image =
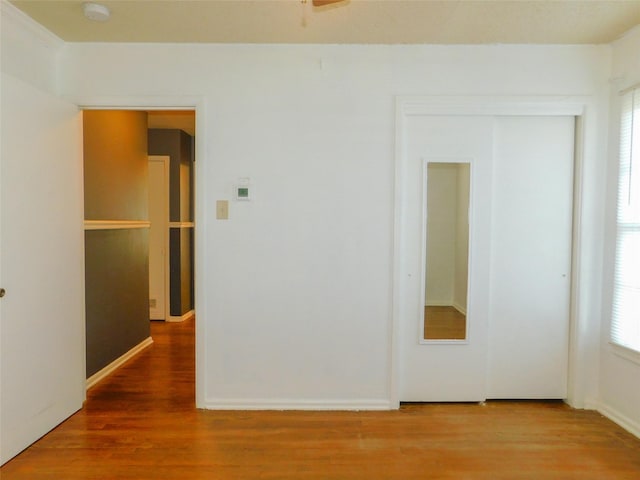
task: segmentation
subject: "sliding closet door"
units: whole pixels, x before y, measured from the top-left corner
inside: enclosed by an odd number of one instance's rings
[[[400,401],[475,401],[493,398],[567,398],[573,195],[574,116],[454,115],[411,115],[403,119],[402,155],[398,172],[398,193],[401,204],[397,252],[399,260],[397,278],[400,357],[398,391]],[[429,256],[441,242],[432,239],[429,233],[464,223],[464,216],[444,223],[429,207],[431,193],[452,190],[449,184],[431,182],[430,166],[468,164],[471,172],[468,208],[468,290],[466,308],[454,307],[467,317],[464,334],[460,336],[431,336],[427,328],[430,304],[441,308],[442,300],[429,298],[430,283],[442,290],[449,277],[439,274],[444,254],[437,250],[437,264],[429,262]],[[467,208],[467,204],[458,206],[450,212]]]
[[[574,116],[554,117],[496,117],[494,125],[494,152],[491,247],[491,280],[487,389],[487,398],[566,398],[567,394],[573,195],[574,137]]]
[[[403,186],[398,190],[404,201],[403,233],[399,250],[403,258],[399,289],[402,293],[400,305],[400,337],[401,347],[399,393],[399,401],[480,401],[486,399],[487,332],[489,291],[488,287],[490,235],[493,118],[488,116],[415,116],[406,121],[406,143],[402,178]],[[465,278],[461,279],[463,287],[469,286],[464,308],[458,307],[466,317],[461,336],[431,335],[429,327],[430,315],[427,305],[444,305],[440,295],[433,293],[444,288],[455,276],[455,263],[464,262]],[[455,190],[459,181],[448,181],[446,176],[436,175],[438,169],[455,167],[468,171],[465,191],[453,193],[453,205],[444,212],[444,193]],[[458,243],[466,255],[459,255],[458,262],[442,261],[448,256],[440,247],[449,243]],[[436,239],[447,229],[457,230],[462,223],[466,228],[463,241],[458,242],[456,233],[441,240]],[[442,274],[443,270],[451,270],[451,275]],[[455,201],[464,197],[464,204]]]

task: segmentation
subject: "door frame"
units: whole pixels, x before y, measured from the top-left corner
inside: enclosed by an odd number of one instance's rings
[[[163,189],[164,191],[164,210],[166,214],[162,225],[163,233],[164,262],[163,270],[164,272],[163,287],[164,291],[163,295],[164,301],[164,316],[163,321],[166,322],[170,315],[170,300],[169,296],[170,274],[170,265],[169,260],[170,256],[169,233],[169,194],[169,176],[170,172],[169,170],[170,156],[166,155],[148,155],[148,159],[149,163],[153,162],[162,163],[164,175]]]
[[[196,117],[196,128],[194,173],[195,177],[194,192],[195,225],[205,225],[209,213],[203,194],[205,190],[205,154],[208,150],[206,108],[205,96],[193,95],[180,95],[158,96],[135,95],[133,96],[64,96],[66,100],[77,105],[80,110],[194,110]],[[195,402],[197,408],[206,408],[206,374],[205,370],[207,354],[206,333],[207,321],[206,302],[204,301],[206,289],[206,278],[204,269],[200,269],[197,265],[208,265],[203,228],[194,229],[194,284],[195,310],[199,316],[195,326]]]
[[[571,116],[576,118],[575,146],[573,239],[569,329],[568,394],[567,403],[576,408],[595,408],[597,401],[594,393],[597,381],[591,373],[597,370],[597,356],[593,354],[592,344],[598,341],[598,313],[600,309],[600,283],[593,279],[593,272],[586,272],[589,261],[601,257],[601,241],[585,241],[599,234],[587,215],[594,213],[584,208],[584,191],[589,187],[587,183],[596,172],[589,175],[585,172],[594,168],[598,161],[599,144],[606,144],[598,131],[595,112],[599,109],[596,99],[590,96],[510,96],[498,97],[476,96],[398,96],[396,100],[394,215],[392,306],[389,346],[390,356],[389,390],[391,408],[399,408],[402,345],[400,333],[402,312],[406,310],[406,285],[411,274],[406,264],[406,256],[402,247],[407,228],[405,186],[406,155],[405,150],[406,126],[408,117],[421,116]]]

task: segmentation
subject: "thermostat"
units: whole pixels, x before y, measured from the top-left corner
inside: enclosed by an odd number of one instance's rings
[[[248,201],[251,200],[251,190],[249,185],[238,185],[240,186],[236,186],[236,200]]]

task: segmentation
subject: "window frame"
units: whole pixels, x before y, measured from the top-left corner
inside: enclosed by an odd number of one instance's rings
[[[635,319],[632,312],[640,312],[639,308],[634,309],[632,306],[640,304],[640,248],[635,249],[640,242],[640,88],[636,88],[621,93],[621,102],[618,162],[618,168],[616,182],[617,190],[616,209],[614,271],[613,276],[613,293],[611,301],[611,325],[609,335],[609,341],[618,355],[640,364],[640,313]],[[623,258],[619,258],[624,247],[628,254]],[[635,260],[629,267],[630,259]],[[639,268],[633,268],[637,262]]]

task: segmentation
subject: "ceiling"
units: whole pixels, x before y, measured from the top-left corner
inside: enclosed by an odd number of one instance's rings
[[[13,4],[64,40],[71,42],[275,43],[384,44],[590,44],[609,43],[640,22],[640,0],[556,0],[550,1],[496,0],[348,0],[336,5],[313,7],[310,0],[147,0],[99,1],[111,9],[111,20],[102,23],[85,20],[82,11],[82,0],[10,0]]]

